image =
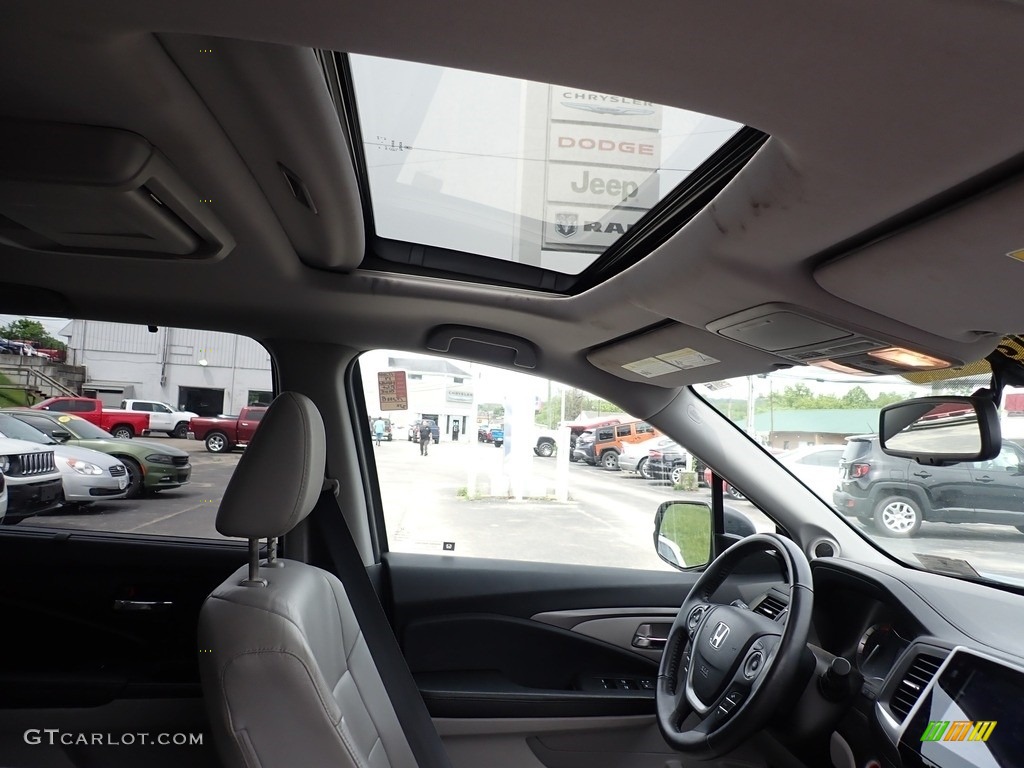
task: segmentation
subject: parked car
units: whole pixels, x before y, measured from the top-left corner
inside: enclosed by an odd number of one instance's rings
[[[838,487],[833,494],[834,505],[842,512],[873,526],[876,531],[886,536],[908,538],[916,535],[925,521],[956,523],[984,523],[1013,526],[1024,534],[1024,449],[1010,441],[1004,441],[999,455],[990,461],[957,463],[948,465],[923,466],[910,459],[890,456],[881,451],[877,436],[858,436],[849,438],[842,455]]]
[[[47,446],[54,453],[56,468],[61,472],[64,505],[77,509],[99,500],[112,500],[126,497],[128,486],[128,475],[125,465],[116,458],[95,450],[61,443],[47,434],[7,413],[0,412],[0,436]]]
[[[504,424],[499,424],[497,425],[493,425],[490,429],[490,441],[494,446],[499,448],[503,446],[505,433]]]
[[[622,452],[618,458],[619,470],[635,473],[644,479],[652,479],[648,463],[652,451],[662,449],[671,445],[675,442],[670,438],[661,437],[651,441],[624,444]]]
[[[439,428],[435,420],[431,419],[421,420],[414,421],[409,430],[409,440],[418,443],[420,439],[420,425],[425,421],[429,424],[434,445],[439,443]]]
[[[831,503],[840,478],[840,463],[846,446],[840,445],[817,445],[803,447],[779,454],[778,461],[788,469],[826,502]]]
[[[381,439],[388,441],[393,441],[393,427],[391,419],[386,418],[382,418],[384,425],[384,431]],[[370,417],[368,420],[370,434],[374,436],[374,426],[378,417]]]
[[[615,425],[625,421],[633,420],[624,415],[622,416],[614,416],[581,422],[568,422],[562,425],[570,428],[569,446],[570,444],[570,461],[574,462],[580,460],[575,454],[575,448],[580,437],[587,432],[591,432],[600,427]]]
[[[485,443],[489,443],[494,442],[491,433],[491,428],[489,424],[483,424],[478,426],[478,433],[477,431],[478,442]],[[412,438],[412,428],[410,428],[410,441]]]
[[[610,426],[600,427],[594,430],[594,440],[588,456],[584,460],[591,464],[599,464],[606,470],[618,471],[618,459],[625,445],[633,443],[644,443],[661,434],[647,422],[639,421],[633,421]]]
[[[739,500],[745,498],[743,493],[726,481],[724,485],[724,494],[730,498]],[[709,467],[705,466],[702,471],[703,483],[705,485],[710,486],[712,483],[713,470]]]
[[[31,406],[32,409],[57,413],[71,413],[90,422],[119,439],[130,439],[142,434],[150,429],[150,414],[105,408],[101,400],[93,398],[75,397],[52,397]]]
[[[125,498],[137,498],[146,493],[181,487],[189,482],[191,469],[188,453],[165,443],[140,439],[119,439],[88,421],[74,414],[18,409],[4,409],[1,413],[6,413],[66,445],[91,449],[114,457],[124,465],[128,473],[128,483]]]
[[[241,409],[239,415],[222,415],[214,417],[195,417],[189,421],[189,435],[194,439],[204,441],[207,451],[213,453],[229,452],[236,447],[245,447],[252,439],[267,408],[262,406],[249,406]]]
[[[687,466],[688,452],[675,441],[671,441],[665,445],[649,450],[649,460],[647,465],[650,478],[656,480],[668,480],[673,485],[680,483]]]
[[[48,512],[60,507],[62,503],[63,486],[62,477],[57,467],[52,448],[23,440],[0,437],[0,471],[5,477],[7,500],[6,514],[1,521],[5,524],[13,524],[31,516]]]
[[[133,399],[121,400],[120,407],[124,411],[149,413],[149,432],[163,432],[172,437],[180,439],[187,439],[190,420],[199,416],[195,413],[190,411],[183,411],[172,408],[169,404],[157,401]]]
[[[595,461],[593,450],[594,435],[594,431],[588,430],[583,430],[577,437],[572,449],[570,460],[574,462],[581,461],[593,465]]]

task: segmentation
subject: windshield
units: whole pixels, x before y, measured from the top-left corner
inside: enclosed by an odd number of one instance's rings
[[[56,418],[56,422],[55,426],[66,429],[72,433],[75,438],[80,439],[114,439],[111,434],[81,417],[63,414]]]
[[[29,425],[24,423],[13,417],[6,414],[0,414],[0,432],[4,436],[8,438],[49,445],[57,444],[57,442],[44,433]]]
[[[963,462],[945,466],[923,466],[912,459],[887,456],[879,446],[877,436],[880,409],[886,405],[911,398],[938,395],[967,395],[988,384],[988,376],[913,384],[902,378],[845,375],[812,366],[697,386],[697,392],[751,437],[820,498],[831,514],[838,515],[877,546],[908,565],[944,573],[1013,584],[1024,584],[1024,571],[1019,558],[1024,540],[1024,390],[1006,388],[1000,413],[1003,447],[997,458],[982,462]]]

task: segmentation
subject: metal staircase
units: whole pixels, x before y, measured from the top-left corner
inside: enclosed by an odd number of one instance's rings
[[[17,390],[25,393],[25,397],[29,405],[50,397],[65,396],[77,397],[81,394],[63,382],[43,371],[40,367],[31,365],[3,365],[0,360],[0,375],[6,379],[6,384],[0,383],[0,390]]]

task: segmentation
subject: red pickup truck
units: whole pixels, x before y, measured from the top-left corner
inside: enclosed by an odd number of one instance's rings
[[[189,432],[194,439],[204,440],[208,451],[214,453],[227,452],[238,446],[245,446],[250,442],[257,427],[267,409],[265,406],[251,406],[242,409],[239,416],[196,417],[189,421]]]
[[[82,418],[107,431],[115,438],[126,439],[142,434],[150,429],[150,417],[148,413],[139,413],[113,409],[105,409],[101,400],[92,398],[70,397],[53,397],[31,406],[32,409],[71,413]]]

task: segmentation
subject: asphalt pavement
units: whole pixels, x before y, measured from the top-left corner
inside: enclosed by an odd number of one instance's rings
[[[202,441],[147,436],[147,440],[163,442],[189,452],[192,471],[189,484],[176,489],[167,489],[132,500],[117,500],[97,502],[71,515],[61,510],[51,514],[27,518],[18,525],[25,526],[205,538],[223,538],[216,532],[214,521],[225,488],[241,455],[241,450],[226,454],[210,454]]]

